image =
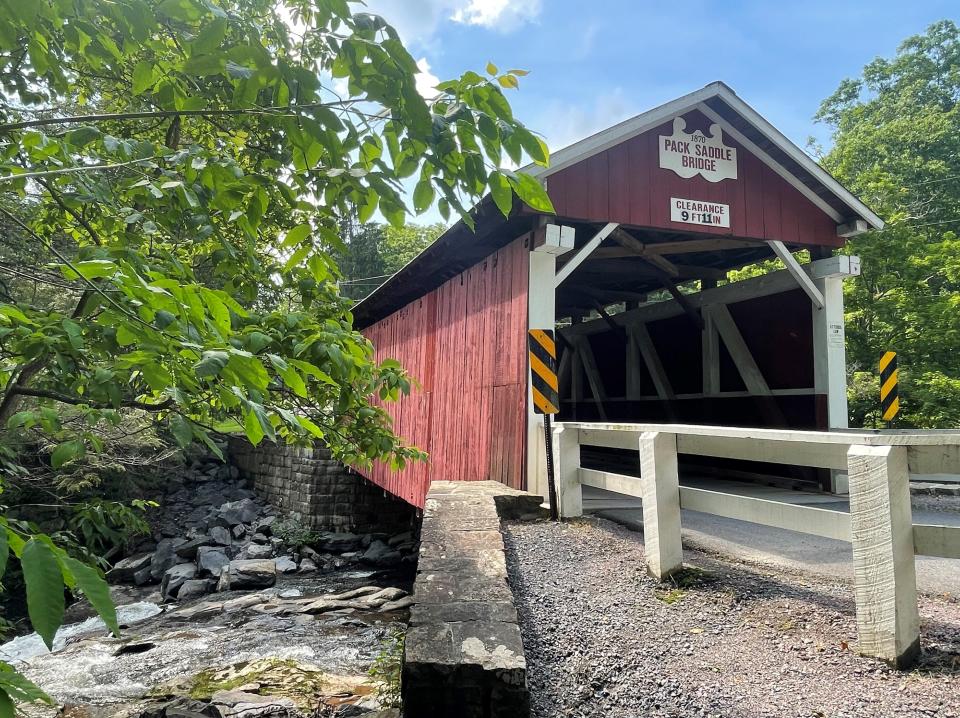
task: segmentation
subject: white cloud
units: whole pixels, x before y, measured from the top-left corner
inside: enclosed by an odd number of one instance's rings
[[[426,99],[430,100],[435,98],[439,94],[435,88],[440,81],[438,77],[431,72],[431,68],[429,63],[425,57],[421,57],[417,62],[417,66],[419,71],[416,76],[416,88],[419,94]]]
[[[453,22],[482,27],[503,32],[510,32],[537,18],[542,10],[542,0],[368,0],[367,6],[370,11],[381,15],[396,28],[406,43],[429,46],[443,22]]]
[[[509,32],[526,23],[535,19],[541,11],[541,0],[469,0],[466,5],[455,9],[450,18],[455,22],[472,25],[477,25],[505,32]]]

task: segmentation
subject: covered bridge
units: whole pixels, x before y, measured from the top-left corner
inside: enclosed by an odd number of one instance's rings
[[[540,423],[531,408],[527,360],[527,328],[557,328],[562,420],[690,423],[827,429],[847,426],[842,280],[859,272],[859,259],[835,254],[847,237],[882,226],[882,220],[721,82],[716,82],[553,153],[550,168],[526,168],[546,185],[557,215],[540,215],[517,202],[506,219],[487,196],[476,207],[476,231],[459,222],[354,309],[355,323],[376,346],[378,358],[396,357],[420,383],[410,396],[388,406],[399,435],[430,453],[430,460],[396,472],[377,464],[367,478],[420,507],[431,480],[496,480],[513,487],[542,491],[543,463]],[[729,271],[778,256],[787,268],[730,282]],[[801,265],[793,253],[807,251],[810,261]],[[829,488],[823,475],[811,479]]]

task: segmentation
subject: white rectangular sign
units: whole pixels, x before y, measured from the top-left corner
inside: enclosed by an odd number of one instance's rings
[[[671,198],[671,221],[681,223],[722,227],[730,228],[730,220],[729,205],[724,204],[679,198]]]

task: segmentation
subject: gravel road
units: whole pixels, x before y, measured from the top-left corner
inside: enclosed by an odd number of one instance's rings
[[[510,574],[520,613],[534,717],[603,717],[835,718],[909,716],[960,718],[960,604],[954,596],[920,598],[924,655],[919,668],[901,673],[856,654],[856,630],[851,588],[845,581],[747,565],[696,551],[684,551],[690,567],[679,588],[660,584],[645,574],[642,536],[603,519],[584,519],[568,523],[511,523],[504,526]]]

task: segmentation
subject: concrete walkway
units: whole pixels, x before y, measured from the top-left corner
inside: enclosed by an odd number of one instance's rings
[[[852,549],[849,543],[687,510],[682,510],[683,537],[685,544],[717,553],[764,564],[778,565],[819,575],[852,577]],[[749,483],[705,478],[684,478],[681,482],[684,486],[729,492],[752,497],[848,512],[850,504],[844,497],[830,494],[796,491]],[[642,505],[639,499],[591,487],[583,487],[583,511],[604,517],[636,530],[642,529]],[[960,595],[960,560],[918,556],[916,561],[918,588],[925,593]],[[960,526],[960,499],[954,497],[930,498],[914,497],[913,519],[915,523],[924,523]]]

